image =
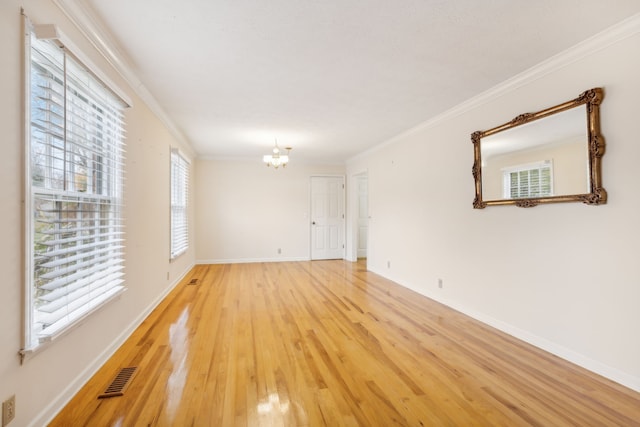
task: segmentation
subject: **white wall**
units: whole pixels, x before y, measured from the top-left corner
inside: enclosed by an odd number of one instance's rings
[[[345,169],[344,165],[314,165],[297,162],[292,154],[290,164],[284,169],[267,168],[260,160],[198,160],[196,178],[196,233],[198,237],[196,250],[198,262],[204,263],[302,260],[310,258],[310,176],[315,175],[344,175]],[[281,248],[281,255],[276,251]]]
[[[640,25],[636,17],[631,36],[607,46],[592,42],[597,47],[580,60],[575,57],[585,50],[584,46],[567,54],[568,62],[558,58],[452,111],[348,162],[347,177],[368,170],[370,198],[370,247],[368,268],[415,290],[640,391],[640,269],[638,264],[640,233],[637,167],[640,157],[638,103],[640,92]],[[581,204],[551,204],[529,209],[502,206],[473,210],[474,187],[471,171],[474,154],[469,134],[504,123],[520,113],[539,110],[574,98],[584,90],[600,86],[606,90],[601,112],[602,131],[608,145],[603,161],[603,183],[610,201],[601,207]],[[443,278],[444,289],[438,289],[437,278]]]
[[[65,403],[116,348],[164,293],[195,263],[194,247],[173,263],[169,262],[169,149],[172,144],[190,154],[190,147],[181,146],[119,76],[79,33],[50,0],[3,0],[0,4],[0,55],[2,59],[0,70],[0,119],[2,154],[0,158],[0,177],[4,184],[1,191],[3,203],[0,212],[1,234],[0,263],[3,279],[0,283],[0,293],[3,306],[0,312],[0,401],[16,394],[17,416],[11,426],[42,425]],[[127,231],[126,266],[126,282],[128,292],[88,318],[85,322],[21,365],[18,354],[22,344],[22,296],[23,282],[22,267],[23,239],[21,229],[22,167],[22,48],[23,44],[21,6],[34,24],[56,24],[79,48],[132,98],[134,106],[127,111],[126,207],[125,211]]]

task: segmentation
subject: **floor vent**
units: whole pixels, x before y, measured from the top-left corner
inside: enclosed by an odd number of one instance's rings
[[[196,278],[192,279],[191,280],[188,284],[190,285],[194,285],[198,284],[198,279]]]
[[[137,367],[127,367],[122,369],[116,376],[112,383],[108,386],[104,393],[98,396],[98,398],[107,398],[111,397],[122,396],[125,390],[129,384],[137,369]]]

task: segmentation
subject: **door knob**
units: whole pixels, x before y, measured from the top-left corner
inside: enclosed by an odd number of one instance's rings
[[[313,220],[312,225],[315,225],[317,223],[314,221]]]

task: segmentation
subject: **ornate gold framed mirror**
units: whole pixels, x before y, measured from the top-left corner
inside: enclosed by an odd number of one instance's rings
[[[475,183],[475,198],[472,206],[478,210],[491,205],[515,205],[521,207],[534,207],[541,203],[580,202],[592,205],[606,204],[607,194],[602,186],[601,159],[605,150],[605,143],[600,131],[599,107],[603,98],[603,88],[594,88],[584,92],[574,99],[538,112],[521,114],[509,122],[488,130],[474,132],[471,137],[474,148],[474,161],[472,172]]]

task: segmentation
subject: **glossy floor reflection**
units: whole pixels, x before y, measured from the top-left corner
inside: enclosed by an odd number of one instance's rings
[[[640,425],[640,395],[503,334],[365,270],[363,262],[321,261],[311,262],[196,266],[53,422],[53,426],[415,426],[623,425]],[[100,400],[96,398],[121,367],[138,366],[139,370],[123,397]],[[188,285],[191,278],[199,278],[199,285]]]

